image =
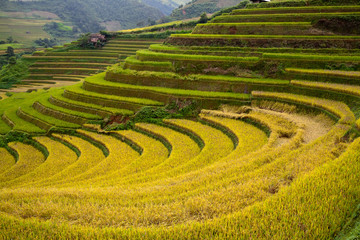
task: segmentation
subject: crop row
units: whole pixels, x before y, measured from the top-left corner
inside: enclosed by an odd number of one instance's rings
[[[298,95],[286,93],[266,92],[260,92],[253,91],[252,95],[257,98],[268,98],[273,99],[284,100],[307,105],[314,107],[317,107],[324,110],[328,111],[340,118],[339,123],[351,125],[355,122],[355,116],[346,104],[339,102],[331,100],[324,99],[306,96],[302,95]]]
[[[150,45],[149,49],[155,51],[165,52],[182,53],[201,54],[203,52],[205,53],[220,52],[224,54],[227,52],[245,52],[274,53],[320,53],[343,55],[343,54],[350,55],[354,54],[355,55],[360,55],[360,49],[346,49],[342,48],[342,49],[337,48],[325,49],[319,49],[289,48],[274,48],[268,47],[270,48],[254,47],[235,47],[227,46],[221,47],[211,46],[213,47],[205,46],[189,46],[185,47],[177,46],[173,46],[157,44],[152,44],[154,45]]]
[[[9,143],[9,147],[13,149],[17,152],[19,156],[18,161],[14,164],[8,169],[0,174],[1,183],[7,182],[17,178],[23,175],[31,172],[44,162],[45,158],[43,154],[38,150],[32,146],[18,142]]]
[[[268,8],[264,8],[242,9],[236,9],[231,12],[232,15],[253,14],[264,14],[269,13],[267,14],[286,13],[310,13],[310,12],[314,13],[335,12],[337,13],[342,12],[351,12],[360,11],[360,7],[356,5],[352,6],[317,6],[295,7],[284,7]]]
[[[336,70],[316,69],[309,69],[291,68],[286,68],[285,71],[290,73],[309,74],[325,76],[332,76],[348,78],[356,78],[356,79],[360,78],[360,72],[358,71],[346,71]]]
[[[296,39],[323,40],[327,40],[346,39],[354,40],[356,39],[360,39],[360,36],[344,36],[340,35],[322,36],[297,35],[233,35],[211,34],[173,34],[172,33],[171,38],[200,38],[198,39],[205,38],[212,38],[233,39]]]
[[[139,70],[144,71],[148,70],[159,71],[172,71],[172,66],[171,62],[165,62],[145,61],[141,61],[135,58],[137,57],[133,56],[132,56],[125,59],[125,63],[124,67],[127,68],[129,68],[135,70]]]
[[[225,57],[219,56],[200,55],[178,54],[171,54],[154,52],[147,50],[139,50],[136,54],[138,59],[142,61],[163,60],[171,60],[184,61],[188,60],[193,61],[207,61],[205,62],[214,61],[219,62],[223,61],[242,62],[255,62],[259,60],[259,58],[255,57],[246,57],[242,58],[223,56]]]
[[[169,97],[167,95],[188,97],[209,98],[213,98],[241,100],[245,100],[249,98],[249,95],[245,94],[234,93],[218,92],[202,91],[192,90],[178,89],[159,87],[154,87],[134,85],[118,83],[111,82],[104,80],[104,74],[99,74],[92,77],[87,78],[83,85],[84,89],[92,91],[105,93],[114,95],[123,94],[128,94],[128,96],[135,95],[138,93],[142,96],[146,96],[147,98],[151,98],[158,99],[158,101],[165,100]],[[159,94],[163,94],[161,95],[157,96]]]
[[[111,114],[116,115],[129,115],[133,114],[133,112],[128,110],[123,110],[115,108],[110,108],[95,104],[82,102],[80,101],[76,101],[66,98],[61,95],[53,95],[49,100],[53,105],[57,105],[61,107],[76,111],[88,113],[96,115],[99,115],[103,117],[111,115]]]
[[[235,15],[225,15],[219,16],[211,20],[212,23],[219,23],[226,22],[224,23],[237,22],[267,22],[265,21],[272,22],[311,22],[319,19],[326,18],[346,16],[353,16],[357,17],[360,15],[359,12],[345,12],[343,13],[297,13],[275,14],[257,14]]]

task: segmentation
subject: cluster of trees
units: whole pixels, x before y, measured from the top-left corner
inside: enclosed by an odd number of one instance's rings
[[[58,45],[58,40],[55,38],[51,39],[45,38],[44,39],[40,38],[34,41],[38,46],[43,46],[41,47],[47,48],[52,47]]]
[[[1,39],[0,44],[5,44],[18,43],[18,41],[14,40],[12,36],[10,36],[5,40],[7,41],[2,40]]]

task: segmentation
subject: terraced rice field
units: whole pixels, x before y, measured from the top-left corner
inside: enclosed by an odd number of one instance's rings
[[[235,9],[231,13],[216,17],[209,23],[198,25],[191,34],[173,35],[162,44],[156,41],[112,39],[102,50],[61,52],[52,51],[30,56],[39,60],[32,67],[32,81],[82,81],[67,87],[38,90],[30,93],[17,93],[0,101],[0,157],[0,235],[7,239],[312,239],[331,239],[344,240],[347,234],[356,234],[356,219],[360,196],[360,142],[359,138],[360,119],[359,96],[360,48],[358,35],[342,34],[326,29],[317,29],[315,21],[320,18],[357,18],[360,6],[310,6],[306,7],[278,7]],[[112,65],[113,58],[118,59],[131,52],[133,56]]]

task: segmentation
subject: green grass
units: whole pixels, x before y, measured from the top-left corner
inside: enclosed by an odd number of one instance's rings
[[[360,39],[360,36],[337,36],[339,35],[331,36],[322,36],[294,35],[234,35],[212,34],[172,34],[171,37],[174,38],[191,38],[220,39],[218,38],[225,39],[299,39],[320,40],[327,40],[346,39]]]
[[[324,55],[317,55],[297,54],[289,54],[283,53],[279,54],[273,53],[264,53],[263,56],[264,59],[275,59],[284,60],[305,61],[327,61],[332,62],[330,61],[341,62],[359,62],[360,60],[360,56],[344,56]]]
[[[8,47],[13,47],[15,49],[19,48],[23,48],[24,46],[23,44],[17,43],[14,43],[10,44],[0,44],[0,50],[7,50]]]
[[[223,47],[218,47],[196,46],[179,47],[175,46],[158,44],[154,44],[149,47],[150,50],[158,51],[171,52],[180,52],[178,53],[184,52],[197,54],[198,53],[205,52],[209,53],[214,52],[243,52],[248,53],[253,52],[264,53],[268,52],[269,53],[288,53],[292,52],[297,53],[324,53],[340,55],[342,54],[351,55],[351,54],[356,55],[360,55],[360,49],[349,49],[339,48],[317,49],[291,48],[264,48],[258,47],[260,48],[254,47],[233,47],[229,46]]]
[[[121,109],[106,107],[94,104],[77,101],[66,98],[61,95],[63,94],[53,94],[52,97],[69,105],[69,110],[71,107],[72,106],[77,106],[91,109],[104,111],[109,113],[109,115],[113,114],[114,115],[132,115],[133,113],[134,112],[129,110],[123,109]]]
[[[116,53],[111,53],[100,51],[90,51],[88,52],[84,51],[80,51],[78,52],[50,52],[46,53],[46,56],[66,56],[70,57],[75,56],[91,56],[108,57],[116,57],[119,55]]]
[[[292,68],[286,68],[285,71],[290,73],[307,74],[313,75],[332,76],[336,77],[353,78],[360,79],[360,71],[346,71],[336,70],[316,69],[310,69]]]
[[[229,15],[225,15],[217,17],[210,21],[213,23],[230,22],[263,22],[267,21],[272,22],[288,22],[292,21],[297,22],[311,22],[323,18],[327,18],[343,16],[359,16],[360,14],[359,12],[347,12],[345,13],[299,13],[277,14],[259,14]]]
[[[151,79],[151,78],[174,79],[178,79],[190,81],[208,81],[231,82],[241,82],[245,83],[264,84],[289,84],[288,80],[275,79],[265,78],[250,78],[238,77],[222,75],[212,75],[190,74],[185,76],[181,75],[171,72],[166,72],[144,71],[137,71],[129,69],[124,69],[120,66],[116,65],[112,65],[114,66],[109,67],[107,72],[112,73],[125,75],[143,77]]]
[[[246,22],[244,23],[213,23],[197,24],[197,28],[199,26],[203,27],[210,26],[257,26],[255,27],[262,26],[304,26],[311,26],[311,22]]]
[[[25,105],[24,105],[19,108],[23,111],[23,112],[29,115],[33,118],[38,119],[51,125],[62,128],[78,128],[82,127],[80,125],[64,121],[57,118],[52,117],[41,113],[36,110],[30,105],[31,106]]]
[[[199,61],[226,62],[256,62],[260,59],[257,57],[245,57],[241,58],[225,56],[221,56],[201,55],[179,54],[160,53],[147,50],[140,50],[136,53],[139,60],[171,60],[182,61],[186,60],[195,61]]]
[[[148,65],[166,67],[170,67],[172,66],[171,62],[164,62],[148,61],[141,61],[137,59],[136,58],[135,56],[131,56],[125,59],[125,63],[127,63],[139,65],[144,65],[144,66]]]
[[[72,115],[74,116],[92,120],[98,120],[103,118],[93,114],[85,113],[68,109],[57,106],[52,104],[48,101],[48,97],[47,96],[42,99],[39,99],[38,102],[42,104],[44,106],[48,108],[52,109],[61,113]]]
[[[11,127],[6,124],[1,118],[0,120],[0,134],[5,134],[10,131],[11,131]]]
[[[10,97],[6,99],[0,101],[0,112],[1,116],[4,113],[11,121],[15,123],[15,127],[12,129],[20,131],[34,133],[44,133],[45,131],[34,125],[18,117],[16,113],[19,107],[23,109],[29,108],[35,101],[48,97],[55,92],[63,91],[63,88],[56,88],[49,90],[39,90],[35,92],[29,93],[15,93]],[[6,132],[6,129],[3,129],[2,132]]]
[[[311,12],[320,12],[318,13],[325,12],[335,12],[352,11],[350,12],[356,11],[360,11],[360,7],[356,5],[354,6],[317,6],[295,7],[287,7],[265,8],[243,9],[236,9],[232,11],[231,15],[244,14],[256,14],[260,12],[261,13],[268,13],[270,14],[274,12],[276,13],[285,12],[283,13],[294,12],[304,12],[302,11]]]
[[[161,102],[155,101],[147,99],[142,98],[124,97],[112,95],[103,94],[87,91],[82,88],[81,89],[81,84],[77,84],[66,88],[70,93],[78,94],[90,97],[94,97],[102,99],[111,100],[115,101],[133,103],[143,105],[163,106],[162,105],[164,104]]]
[[[123,89],[140,90],[165,94],[171,95],[182,96],[194,97],[203,98],[212,98],[229,99],[233,99],[244,100],[249,99],[250,95],[248,94],[231,93],[219,92],[202,91],[192,90],[178,89],[158,87],[141,86],[111,82],[104,80],[105,73],[101,73],[94,76],[89,77],[85,79],[86,82],[97,85],[116,88]]]

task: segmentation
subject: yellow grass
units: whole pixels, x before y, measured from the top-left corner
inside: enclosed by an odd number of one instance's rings
[[[1,158],[0,163],[0,174],[5,171],[9,169],[9,168],[15,164],[15,160],[13,156],[4,148],[0,148],[0,154]]]
[[[319,98],[293,94],[285,93],[268,92],[252,91],[252,95],[259,98],[272,98],[291,101],[297,103],[303,104],[323,109],[332,113],[339,117],[339,123],[347,124],[352,125],[355,121],[355,117],[354,115],[346,104],[337,101]]]
[[[31,172],[35,169],[42,163],[45,161],[45,158],[41,152],[32,146],[18,142],[13,142],[9,144],[9,148],[10,147],[16,151],[19,155],[19,160],[12,167],[5,171],[0,175],[0,182],[3,183],[17,178],[23,175]]]
[[[17,185],[30,185],[42,179],[45,179],[54,175],[73,163],[78,159],[76,153],[71,150],[67,147],[61,143],[53,140],[48,137],[37,137],[33,138],[48,149],[49,155],[45,162],[43,163],[33,171],[14,180],[6,183],[6,187],[13,187]]]

